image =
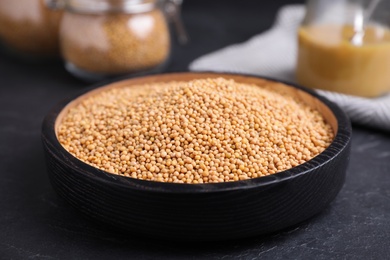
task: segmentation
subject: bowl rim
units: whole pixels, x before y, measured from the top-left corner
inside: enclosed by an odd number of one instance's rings
[[[333,160],[336,157],[349,145],[352,133],[351,123],[348,117],[345,113],[338,105],[312,90],[294,83],[269,77],[242,73],[199,71],[194,72],[190,71],[181,71],[177,72],[156,73],[132,77],[123,77],[110,80],[96,84],[81,90],[57,103],[49,112],[45,117],[42,124],[42,130],[41,135],[44,146],[50,146],[52,151],[51,155],[67,164],[67,166],[88,178],[111,185],[140,190],[153,192],[172,193],[210,193],[263,187],[288,180],[294,179],[322,166]],[[130,177],[113,174],[97,168],[86,163],[74,156],[63,147],[58,140],[55,131],[55,123],[58,115],[71,101],[95,89],[106,86],[113,83],[142,77],[143,78],[170,74],[211,74],[225,76],[235,76],[252,77],[284,84],[290,87],[296,88],[316,98],[328,107],[335,117],[337,121],[338,128],[332,143],[322,152],[308,161],[295,167],[273,174],[256,178],[231,182],[194,184],[178,183],[169,183],[137,179]]]

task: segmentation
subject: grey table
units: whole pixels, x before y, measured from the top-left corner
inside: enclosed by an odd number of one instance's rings
[[[42,147],[40,141],[40,127],[43,118],[52,106],[65,97],[73,94],[87,85],[66,73],[60,62],[48,64],[27,64],[11,58],[4,54],[0,55],[0,259],[105,259],[109,258],[120,259],[187,259],[191,258],[210,259],[362,259],[390,259],[390,134],[354,126],[353,133],[351,161],[345,185],[335,201],[318,216],[298,226],[268,236],[221,243],[193,243],[162,241],[122,234],[89,221],[60,199],[51,188],[46,173]],[[172,60],[167,71],[186,70],[189,62],[198,56],[232,43],[244,41],[270,27],[280,5],[299,1],[223,1],[187,0],[184,6],[185,23],[191,37],[191,44],[185,47],[175,44]]]

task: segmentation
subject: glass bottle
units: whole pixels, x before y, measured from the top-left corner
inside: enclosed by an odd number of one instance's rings
[[[158,70],[166,63],[170,55],[170,33],[166,18],[157,0],[59,0],[50,2],[57,8],[63,8],[64,14],[60,28],[60,39],[61,51],[67,70],[81,78],[92,81],[114,76]]]
[[[17,54],[21,54],[27,56],[53,56],[58,55],[59,51],[58,36],[58,32],[61,15],[61,11],[54,11],[47,8],[43,0],[0,0],[0,41],[7,49]]]
[[[390,22],[390,1],[364,0],[308,0],[306,15],[298,33],[298,55],[296,73],[298,83],[308,87],[333,91],[353,95],[368,97],[375,97],[390,91],[390,32],[389,28]]]

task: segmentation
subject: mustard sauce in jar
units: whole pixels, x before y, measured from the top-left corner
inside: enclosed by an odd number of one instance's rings
[[[368,97],[372,97],[380,95],[390,90],[390,31],[384,27],[374,26],[369,26],[365,29],[365,33],[362,45],[358,46],[351,43],[351,39],[354,33],[352,26],[346,25],[319,25],[303,26],[299,29],[298,36],[298,60],[296,74],[298,82],[303,85],[309,87],[339,92],[347,94]]]

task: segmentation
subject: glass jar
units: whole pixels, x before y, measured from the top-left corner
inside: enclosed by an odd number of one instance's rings
[[[76,76],[91,81],[119,75],[138,73],[157,69],[165,64],[170,54],[170,34],[166,19],[156,0],[64,0],[56,2],[57,7],[64,8],[64,14],[60,28],[60,38],[61,52],[65,61],[67,70]]]
[[[59,54],[58,32],[61,15],[61,11],[54,11],[47,8],[43,0],[0,0],[0,39],[2,43],[6,48],[16,53],[28,56],[54,56]]]
[[[306,16],[298,32],[298,55],[296,73],[298,83],[308,87],[329,90],[357,96],[374,97],[390,91],[390,32],[389,28],[390,22],[390,1],[362,0],[308,0]]]

